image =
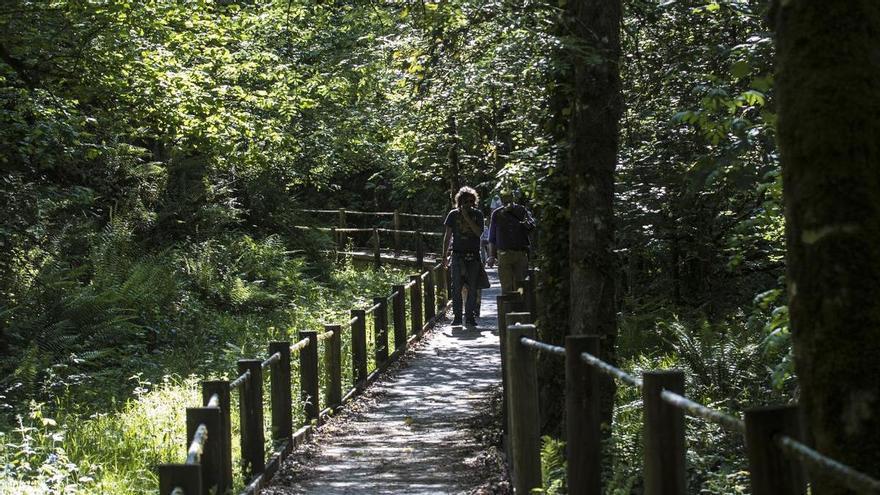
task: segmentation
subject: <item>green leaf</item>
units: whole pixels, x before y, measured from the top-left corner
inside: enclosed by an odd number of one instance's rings
[[[764,94],[758,91],[754,90],[750,90],[743,93],[742,96],[746,102],[750,105],[764,106],[766,99]]]
[[[751,66],[748,61],[742,60],[736,62],[731,65],[730,70],[732,77],[736,79],[739,79],[748,75],[751,71]]]
[[[773,84],[773,80],[772,76],[765,76],[761,77],[757,77],[753,79],[750,86],[754,89],[765,93],[771,89]]]

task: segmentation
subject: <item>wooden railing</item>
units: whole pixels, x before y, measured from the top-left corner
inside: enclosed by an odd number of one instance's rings
[[[502,360],[505,413],[504,427],[507,432],[511,449],[511,466],[516,493],[530,493],[531,488],[542,488],[536,350],[565,359],[565,396],[567,476],[568,494],[597,495],[602,493],[600,472],[602,453],[599,404],[600,392],[599,373],[606,374],[627,385],[641,389],[643,409],[643,463],[644,493],[651,495],[682,495],[686,493],[686,467],[685,414],[715,423],[729,430],[744,435],[753,495],[796,495],[807,494],[806,467],[859,494],[880,494],[880,482],[814,450],[801,441],[801,428],[797,406],[792,405],[747,409],[743,420],[692,401],[684,396],[685,374],[680,370],[652,370],[635,377],[599,359],[600,338],[594,335],[566,336],[564,347],[537,341],[534,320],[534,275],[532,271],[519,292],[499,296],[499,329]]]
[[[344,324],[325,325],[322,332],[301,331],[298,342],[269,342],[266,359],[242,359],[237,364],[238,377],[231,381],[221,380],[201,382],[204,407],[186,408],[187,454],[185,463],[159,465],[160,493],[177,495],[228,494],[234,489],[232,462],[231,394],[237,391],[239,402],[241,464],[246,486],[244,493],[257,493],[272,476],[293,448],[311,435],[313,427],[363,389],[404,352],[408,344],[417,339],[444,313],[449,299],[446,270],[441,263],[410,276],[408,283],[393,285],[391,295],[374,297],[372,306],[366,309],[351,309],[349,320]],[[267,460],[265,451],[263,401],[264,372],[269,373],[271,412],[271,437],[274,447]],[[292,362],[298,356],[300,398],[305,421],[296,432],[293,427]],[[349,390],[343,397],[342,344],[346,329],[350,340],[352,378]],[[320,406],[319,341],[324,342],[324,410]],[[373,339],[375,369],[368,374],[368,339],[371,335]],[[395,352],[389,353],[389,300]],[[373,314],[373,332],[368,336],[366,317]],[[411,316],[408,333],[406,319],[407,297]]]
[[[442,215],[410,213],[396,211],[384,212],[370,212],[341,209],[336,210],[322,209],[302,209],[297,211],[304,213],[318,215],[321,220],[318,225],[296,225],[291,227],[303,230],[317,230],[330,233],[335,243],[337,252],[344,253],[351,242],[353,247],[365,249],[372,252],[375,265],[381,264],[383,249],[398,254],[402,253],[407,247],[413,254],[420,267],[430,250],[425,247],[434,245],[439,247],[439,241],[443,234]],[[350,227],[348,219],[351,215],[377,219],[366,226]],[[416,226],[409,229],[403,229],[403,218]],[[336,215],[336,222],[329,222],[323,219],[328,215]],[[369,234],[366,236],[356,236],[356,234]]]

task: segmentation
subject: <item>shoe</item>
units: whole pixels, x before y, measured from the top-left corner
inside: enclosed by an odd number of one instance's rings
[[[457,317],[453,319],[451,323],[452,326],[460,326],[462,325],[462,321],[461,317]]]
[[[465,321],[468,326],[477,327],[478,325],[478,324],[475,318],[469,318]]]

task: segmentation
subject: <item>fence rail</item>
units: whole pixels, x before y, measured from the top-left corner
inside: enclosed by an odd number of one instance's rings
[[[426,254],[425,245],[431,245],[425,239],[432,238],[431,242],[438,241],[444,234],[440,221],[445,217],[437,215],[399,212],[370,212],[341,209],[336,210],[326,209],[300,209],[299,212],[318,214],[334,214],[338,216],[331,226],[326,223],[320,225],[295,225],[290,228],[302,230],[313,230],[330,233],[336,245],[336,252],[352,255],[362,254],[358,252],[348,252],[347,247],[357,239],[360,244],[357,248],[373,252],[374,262],[378,267],[381,263],[383,246],[397,254],[402,253],[405,243],[414,255],[417,266],[422,267]],[[394,228],[387,228],[388,222],[383,219],[381,225],[374,224],[369,226],[353,227],[348,225],[348,215],[369,216],[380,218],[390,217]],[[406,229],[402,228],[403,218],[416,220],[416,228]],[[428,220],[433,222],[434,229],[419,229]],[[364,244],[364,236],[355,234],[370,234]],[[389,237],[391,242],[384,242],[385,237]],[[407,236],[406,240],[401,236]]]
[[[880,481],[813,450],[799,439],[801,430],[797,408],[793,405],[748,409],[744,420],[688,399],[684,394],[685,376],[682,370],[649,370],[636,377],[598,358],[601,339],[597,336],[567,336],[563,347],[536,340],[536,326],[532,324],[534,305],[525,303],[535,295],[528,292],[535,286],[528,279],[520,283],[522,291],[498,297],[500,350],[502,356],[504,429],[509,434],[514,486],[517,493],[529,493],[532,488],[542,488],[541,470],[536,351],[564,357],[566,364],[566,416],[567,482],[569,493],[597,495],[601,492],[601,443],[599,406],[601,373],[641,390],[644,426],[643,475],[646,494],[686,494],[686,469],[685,414],[717,424],[730,431],[744,435],[752,490],[755,495],[807,494],[805,468],[834,480],[842,486],[861,494],[880,494]]]
[[[232,463],[231,392],[239,393],[239,407],[241,456],[239,460],[246,483],[244,493],[258,492],[278,468],[281,462],[292,449],[310,435],[314,425],[361,391],[385,369],[445,311],[449,297],[446,269],[441,262],[409,277],[408,284],[394,286],[391,308],[394,327],[394,353],[389,353],[387,297],[374,297],[375,304],[367,309],[352,309],[345,326],[350,339],[351,387],[343,397],[342,356],[343,325],[325,325],[322,331],[301,331],[298,342],[270,341],[266,359],[243,359],[238,361],[237,376],[233,381],[220,380],[201,382],[204,407],[186,409],[187,449],[186,462],[159,466],[160,493],[178,495],[229,494],[234,488]],[[299,398],[305,422],[295,433],[293,427],[293,389],[292,360],[299,358]],[[274,448],[267,460],[264,439],[263,382],[264,372],[268,373],[271,435]],[[374,370],[369,374],[367,313],[373,313]],[[323,397],[320,389],[319,358],[323,361],[324,383]],[[410,307],[411,321],[407,331],[406,307]],[[323,347],[323,356],[319,356],[319,347]]]
[[[429,214],[422,214],[408,213],[396,211],[386,212],[377,212],[355,211],[343,209],[332,210],[328,209],[299,209],[298,212],[325,214],[337,214],[342,216],[349,215],[376,216],[394,216],[410,218],[415,218],[437,220],[441,220],[445,217],[441,215]]]

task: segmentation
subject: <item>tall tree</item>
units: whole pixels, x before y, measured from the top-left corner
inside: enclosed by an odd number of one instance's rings
[[[619,0],[577,0],[568,2],[571,40],[574,58],[574,74],[569,142],[569,197],[570,219],[569,237],[570,281],[570,334],[596,334],[604,336],[603,357],[612,360],[616,333],[615,290],[616,263],[612,248],[614,239],[613,216],[614,173],[617,161],[619,122],[621,110],[619,63],[622,8]],[[606,412],[610,418],[610,406]]]
[[[801,400],[816,449],[874,476],[880,476],[880,373],[880,298],[880,171],[880,95],[877,91],[880,71],[880,5],[875,0],[781,1],[776,12],[778,45],[779,142],[782,158],[788,256],[788,286],[796,368],[802,389]],[[817,473],[812,473],[813,492],[821,495],[850,493]]]

